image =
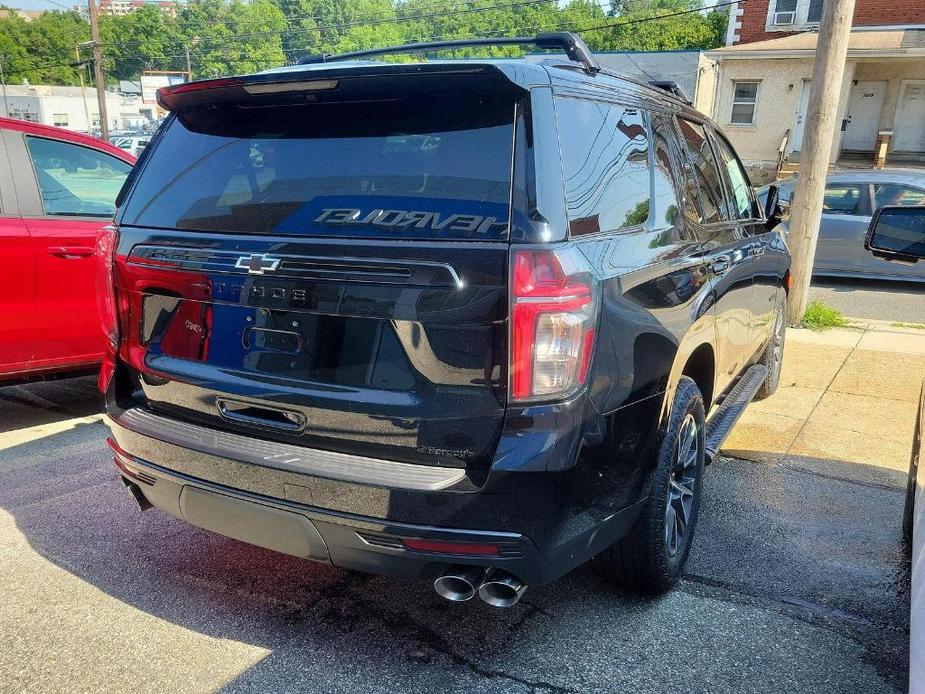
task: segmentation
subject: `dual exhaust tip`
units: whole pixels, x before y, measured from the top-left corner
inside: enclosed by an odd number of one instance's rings
[[[474,566],[454,566],[434,581],[434,589],[441,597],[454,602],[468,601],[477,594],[486,603],[495,607],[511,607],[518,602],[527,589],[526,584],[508,572],[496,569],[486,569]]]

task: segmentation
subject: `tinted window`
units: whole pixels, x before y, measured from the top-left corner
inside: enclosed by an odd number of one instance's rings
[[[824,213],[855,215],[860,215],[862,209],[861,186],[852,184],[830,184],[825,188],[823,206]]]
[[[649,144],[647,129],[641,112],[636,109],[598,102],[573,99],[560,99],[556,106],[570,229],[572,236],[603,231],[610,231],[643,224],[649,219],[650,207]]]
[[[713,140],[717,147],[717,151],[721,164],[726,175],[726,179],[731,197],[732,211],[740,219],[749,219],[754,216],[752,202],[751,189],[747,176],[729,144],[723,137],[716,134]]]
[[[894,184],[875,184],[874,188],[875,204],[877,208],[884,206],[914,206],[925,205],[925,191],[902,185]]]
[[[699,222],[706,224],[717,222],[728,218],[724,200],[720,172],[702,126],[680,118],[679,124],[686,147],[690,164],[689,177],[689,197],[699,202]]]
[[[194,230],[332,236],[401,238],[501,239],[506,235],[511,185],[514,104],[509,97],[456,95],[450,109],[444,99],[423,95],[373,102],[298,104],[284,107],[246,108],[234,104],[182,111],[170,122],[125,205],[123,224]]]
[[[90,148],[60,141],[34,137],[25,137],[41,195],[45,213],[49,215],[90,216],[112,216],[115,210],[115,199],[132,166],[117,158]]]
[[[652,218],[656,226],[673,226],[676,222],[679,215],[678,199],[672,172],[671,140],[672,130],[671,122],[663,116],[657,114],[652,116],[653,162],[653,213]]]

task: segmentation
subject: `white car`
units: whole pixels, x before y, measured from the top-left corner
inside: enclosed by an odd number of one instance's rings
[[[904,539],[910,554],[911,568],[910,656],[909,691],[916,694],[925,692],[925,465],[921,464],[925,455],[925,383],[923,381],[914,435],[904,508],[903,529]],[[925,264],[925,206],[908,207],[888,206],[876,210],[866,235],[864,246],[873,256],[886,261],[906,264],[913,267]]]
[[[151,138],[148,136],[122,136],[124,137],[113,138],[113,144],[118,147],[128,152],[137,158],[149,143]]]

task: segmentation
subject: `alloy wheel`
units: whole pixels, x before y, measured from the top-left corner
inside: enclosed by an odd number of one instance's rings
[[[665,517],[665,539],[668,555],[673,558],[683,551],[690,537],[698,477],[700,473],[699,462],[700,458],[701,438],[698,426],[693,414],[688,413],[681,425],[678,437],[675,460],[670,474]]]
[[[776,375],[781,369],[784,343],[784,318],[783,311],[779,311],[775,323],[771,354],[772,363],[768,365],[770,373]]]

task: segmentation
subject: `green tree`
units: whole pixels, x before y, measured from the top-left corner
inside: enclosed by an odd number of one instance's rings
[[[320,34],[317,29],[318,22],[315,17],[315,2],[311,0],[275,0],[275,4],[283,14],[286,26],[281,38],[282,49],[288,61],[293,61],[304,54],[319,50],[321,42]]]
[[[190,46],[194,77],[199,78],[256,71],[285,64],[285,55],[282,49],[281,38],[286,28],[286,20],[278,5],[270,0],[254,0],[245,3],[241,0],[191,0],[178,12],[177,25],[180,47]]]
[[[76,12],[46,12],[28,23],[12,10],[0,7],[0,57],[3,61],[5,77],[8,83],[19,83],[26,80],[34,84],[75,84],[77,79],[75,48],[77,44],[89,39],[89,27]]]
[[[698,0],[622,0],[613,6],[620,12],[614,21],[617,25],[605,31],[596,32],[592,47],[598,50],[623,51],[684,50],[703,49],[716,47],[716,28],[701,11],[672,17],[675,13],[702,9],[702,3]]]
[[[185,61],[182,55],[182,46],[176,39],[177,22],[154,5],[146,5],[134,12],[123,16],[104,15],[100,17],[100,31],[108,76],[114,79],[136,79],[144,69],[168,70],[175,69],[185,69]]]
[[[706,21],[710,24],[713,34],[711,45],[705,48],[716,48],[725,45],[726,38],[729,22],[729,8],[727,7],[710,11],[706,16]]]

